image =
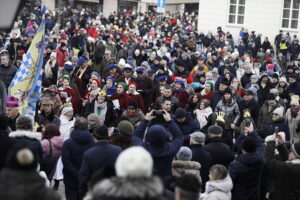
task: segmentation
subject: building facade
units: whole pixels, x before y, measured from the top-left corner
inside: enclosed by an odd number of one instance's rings
[[[299,38],[300,28],[300,16],[299,12],[300,0],[199,0],[198,31],[206,33],[209,31],[215,33],[218,26],[221,26],[225,31],[229,31],[236,40],[239,36],[239,33],[242,28],[246,28],[250,31],[255,31],[257,34],[260,33],[264,36],[268,36],[270,42],[273,42],[275,37],[279,32],[279,30],[283,30],[285,33],[289,32],[291,37],[296,34]]]

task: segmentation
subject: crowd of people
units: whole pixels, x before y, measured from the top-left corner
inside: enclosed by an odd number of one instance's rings
[[[202,32],[196,28],[198,18],[195,13],[173,14],[136,13],[131,11],[121,14],[113,13],[107,18],[95,11],[66,6],[59,17],[49,10],[46,15],[45,52],[43,56],[43,70],[42,93],[35,113],[19,114],[21,100],[13,96],[8,96],[8,89],[36,32],[41,19],[38,5],[32,11],[24,7],[10,33],[0,33],[0,90],[0,199],[61,199],[55,191],[63,180],[66,200],[99,200],[107,199],[148,200],[166,199],[185,200],[278,200],[296,200],[300,198],[300,100],[300,47],[298,38],[280,30],[273,43],[260,33],[242,28],[237,39],[220,27],[207,33]]]

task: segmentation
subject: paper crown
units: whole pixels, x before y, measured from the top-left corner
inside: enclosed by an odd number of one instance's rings
[[[251,117],[250,109],[245,109],[244,112],[243,116],[244,118]]]
[[[102,90],[98,92],[98,95],[102,96],[106,96],[106,94],[107,94],[105,90]]]

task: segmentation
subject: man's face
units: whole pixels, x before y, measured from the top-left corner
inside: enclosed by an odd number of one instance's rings
[[[2,56],[1,59],[1,64],[5,66],[8,66],[9,62],[9,57],[7,56]]]
[[[170,89],[166,89],[164,93],[165,98],[166,97],[170,97],[172,94],[172,90]]]
[[[180,123],[184,123],[186,119],[186,117],[182,117],[184,118],[176,118],[176,120]]]
[[[162,109],[162,110],[169,111],[171,110],[171,101],[163,101],[165,102],[161,105]]]
[[[118,94],[123,93],[124,89],[122,85],[118,85],[117,88],[117,93],[120,93]]]
[[[289,82],[290,84],[294,84],[296,81],[297,80],[293,78],[289,78]]]
[[[222,91],[226,90],[224,89],[227,88],[227,86],[221,83],[219,86],[219,90]]]
[[[7,107],[7,114],[8,118],[12,118],[11,119],[15,118],[18,114],[18,109],[16,108]]]
[[[276,105],[276,101],[274,100],[268,100],[268,105],[272,107]]]
[[[43,101],[41,106],[42,108],[45,112],[46,113],[51,113],[54,105],[54,102],[50,100],[46,100],[48,101]]]
[[[128,114],[134,114],[136,111],[137,110],[133,107],[128,106],[127,110]]]
[[[245,94],[244,97],[245,100],[248,101],[252,100],[253,98],[253,96],[248,94]]]

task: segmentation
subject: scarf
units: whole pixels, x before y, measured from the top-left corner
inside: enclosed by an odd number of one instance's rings
[[[98,115],[99,116],[101,121],[104,123],[106,114],[107,112],[107,102],[104,102],[100,104],[96,101],[95,102],[94,113]]]
[[[298,114],[299,109],[300,111],[300,106],[295,106],[297,107],[291,107],[291,114],[292,118],[296,118]]]

